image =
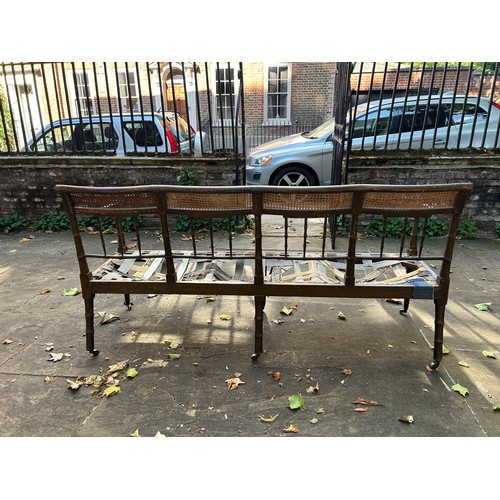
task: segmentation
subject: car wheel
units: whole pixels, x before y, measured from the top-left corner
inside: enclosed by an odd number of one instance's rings
[[[271,184],[278,186],[299,186],[303,187],[310,186],[314,186],[315,182],[313,176],[307,170],[302,167],[296,166],[298,167],[288,167],[279,172],[273,180]]]

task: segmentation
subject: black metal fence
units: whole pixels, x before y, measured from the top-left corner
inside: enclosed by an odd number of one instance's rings
[[[130,63],[38,62],[34,63],[0,63],[0,154],[5,155],[183,155],[233,155],[240,159],[253,147],[273,139],[310,130],[322,123],[304,123],[293,119],[294,112],[292,103],[292,125],[265,125],[262,118],[248,117],[245,108],[245,64],[162,62]],[[382,149],[475,148],[497,149],[499,142],[500,89],[497,63],[387,63],[355,63],[350,79],[351,106],[348,115],[346,151]],[[369,110],[369,103],[384,100],[382,105]],[[329,91],[318,84],[318,93]]]

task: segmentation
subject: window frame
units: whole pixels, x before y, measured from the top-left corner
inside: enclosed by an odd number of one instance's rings
[[[264,70],[264,125],[291,125],[291,96],[292,90],[291,86],[292,80],[292,63],[280,62],[275,63],[266,63]],[[286,109],[286,117],[272,118],[268,117],[269,111],[269,101],[270,95],[274,94],[278,95],[281,92],[271,93],[269,87],[270,83],[269,70],[274,67],[281,68],[287,67],[287,89],[286,94],[287,98]]]
[[[117,86],[120,104],[120,109],[125,113],[141,112],[141,100],[138,88],[138,75],[136,69],[118,68],[117,71]],[[136,99],[136,101],[131,109],[129,106],[129,99]],[[135,90],[135,95],[129,96],[128,92],[130,88]],[[120,77],[125,77],[125,81],[123,83],[120,81]],[[130,75],[133,75],[133,81],[131,81]],[[127,91],[125,96],[123,90]]]
[[[213,67],[213,90],[214,88],[213,96],[214,116],[213,120],[215,126],[232,126],[233,122],[236,122],[236,110],[237,98],[240,87],[240,80],[238,77],[239,65],[236,63],[230,63]],[[231,106],[226,106],[221,109],[225,110],[230,110],[232,106],[233,111],[232,115],[222,118],[221,120],[219,100],[221,96],[226,96],[227,100],[232,98]],[[221,94],[218,90],[219,86],[223,81],[227,86],[227,82],[232,82],[233,86],[232,93],[225,93]],[[217,72],[223,70],[232,72],[231,76],[232,80],[221,80],[218,77]]]
[[[76,69],[68,71],[72,85],[70,86],[72,97],[71,101],[73,110],[75,116],[88,116],[95,114],[94,89],[92,84],[92,73],[88,70]],[[82,97],[80,90],[85,88],[86,95]],[[87,107],[90,102],[90,109]],[[77,98],[80,104],[77,103]]]

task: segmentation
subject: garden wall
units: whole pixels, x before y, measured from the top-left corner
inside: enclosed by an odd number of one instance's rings
[[[56,184],[67,184],[105,186],[118,186],[148,184],[177,184],[177,175],[184,169],[191,169],[196,173],[201,185],[232,185],[236,183],[236,172],[233,159],[223,159],[219,158],[205,159],[182,158],[173,160],[160,158],[66,158],[0,157],[0,216],[17,215],[35,219],[46,213],[63,213],[62,203],[52,188]],[[481,236],[495,236],[495,224],[500,223],[500,155],[470,155],[461,157],[443,156],[426,157],[414,154],[406,155],[351,156],[348,167],[348,183],[369,183],[410,184],[464,182],[469,181],[474,184],[474,190],[467,202],[463,218],[476,221]],[[241,182],[243,175],[240,169],[239,177]]]

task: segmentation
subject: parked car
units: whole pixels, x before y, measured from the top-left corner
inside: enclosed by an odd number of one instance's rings
[[[500,116],[500,105],[485,98],[458,96],[446,94],[421,97],[409,97],[376,101],[357,106],[352,132],[352,150],[389,149],[467,148],[474,147],[496,148],[500,146],[499,130]],[[333,118],[311,131],[285,137],[263,144],[251,150],[246,161],[246,181],[248,185],[265,184],[291,186],[326,185],[331,183],[333,143]]]
[[[124,155],[128,153],[157,153],[197,152],[201,151],[200,134],[195,131],[180,114],[172,112],[163,113],[153,113],[118,115],[97,115],[58,120],[48,125],[31,139],[23,150],[36,152],[87,153],[104,152],[109,154]]]

